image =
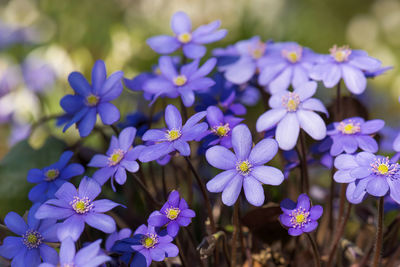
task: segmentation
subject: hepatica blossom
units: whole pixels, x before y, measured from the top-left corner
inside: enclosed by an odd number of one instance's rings
[[[111,260],[111,258],[101,253],[102,252],[100,246],[102,240],[98,240],[88,245],[76,252],[75,244],[72,238],[68,237],[62,241],[60,248],[59,260],[55,263],[43,263],[38,267],[59,267],[57,266],[68,267],[72,266],[75,267],[95,267],[100,266],[106,262]]]
[[[33,202],[43,202],[49,198],[53,198],[55,193],[61,185],[73,177],[83,174],[85,168],[80,164],[74,163],[68,164],[74,153],[70,151],[66,151],[60,157],[59,161],[49,166],[42,169],[31,169],[28,173],[27,180],[32,183],[37,183],[37,185],[30,190],[29,195],[29,199]]]
[[[222,191],[222,200],[224,204],[230,206],[235,203],[243,187],[246,198],[251,205],[260,206],[264,203],[265,197],[262,184],[276,185],[280,185],[284,178],[283,174],[279,169],[263,165],[274,157],[278,150],[278,146],[275,140],[271,139],[264,139],[253,147],[251,132],[246,125],[238,125],[232,131],[232,143],[235,154],[223,146],[216,146],[212,147],[206,151],[206,158],[209,164],[224,171],[216,176],[207,183],[207,189],[211,192],[217,193]]]
[[[378,60],[369,56],[365,51],[359,50],[353,50],[346,46],[339,47],[335,45],[330,50],[330,55],[323,56],[319,62],[313,68],[310,73],[310,77],[315,80],[322,81],[325,87],[330,88],[336,85],[343,79],[345,84],[349,91],[355,94],[359,94],[363,93],[367,85],[366,76],[369,73],[379,70],[381,66],[381,62]]]
[[[366,121],[359,117],[353,117],[342,121],[333,123],[333,130],[328,131],[327,133],[332,139],[333,143],[330,149],[330,153],[332,156],[336,156],[340,154],[344,151],[350,154],[355,153],[358,147],[365,151],[374,153],[378,151],[378,145],[376,141],[370,136],[374,134],[384,127],[384,120],[374,120]]]
[[[164,56],[159,58],[159,66],[161,73],[159,76],[146,82],[143,86],[144,92],[153,95],[153,103],[158,97],[163,96],[174,98],[180,96],[185,106],[189,107],[194,104],[195,96],[195,92],[207,90],[216,83],[210,78],[206,77],[213,69],[216,63],[216,59],[212,58],[208,60],[199,68],[199,60],[195,60],[188,64],[182,66],[178,72],[172,61],[172,57]]]
[[[56,220],[52,219],[39,220],[34,217],[34,215],[40,204],[33,205],[28,214],[27,222],[15,212],[8,213],[4,219],[5,224],[9,230],[19,236],[9,236],[4,239],[3,243],[0,247],[0,256],[1,256],[7,259],[12,259],[11,266],[17,266],[36,267],[43,261],[56,264],[58,256],[55,249],[45,244],[45,242],[56,242],[58,241],[56,233],[57,229]]]
[[[115,190],[113,179],[119,184],[121,185],[125,183],[127,178],[126,171],[133,172],[131,173],[138,172],[139,166],[136,160],[138,158],[138,154],[135,149],[131,149],[136,133],[136,129],[132,127],[126,127],[119,135],[118,139],[114,136],[112,136],[110,146],[105,156],[99,154],[94,156],[89,163],[88,166],[93,167],[97,167],[101,168],[93,174],[93,177],[101,186],[111,177],[112,188]]]
[[[66,95],[61,99],[60,104],[66,113],[66,117],[64,131],[68,129],[72,125],[76,123],[82,138],[90,134],[93,129],[96,122],[97,114],[99,114],[101,119],[104,124],[109,125],[114,123],[119,120],[120,116],[119,110],[112,104],[110,102],[118,97],[121,93],[123,89],[121,79],[123,75],[123,71],[118,71],[114,73],[107,78],[105,65],[103,61],[97,60],[92,70],[92,84],[90,85],[80,72],[72,72],[68,78],[70,85],[75,92],[75,95]]]
[[[366,193],[378,197],[385,196],[388,192],[392,199],[398,203],[400,203],[400,173],[399,175],[400,168],[399,164],[391,161],[388,157],[377,155],[367,152],[361,152],[355,155],[350,155],[344,154],[340,155],[335,159],[334,164],[338,170],[334,175],[334,180],[339,183],[349,183],[346,194],[349,202],[356,204],[360,203],[363,199]]]
[[[135,232],[132,238],[128,238],[120,241],[116,243],[113,248],[114,251],[126,254],[128,254],[127,258],[128,262],[130,258],[130,254],[134,253],[130,267],[146,267],[150,266],[151,262],[155,261],[159,262],[164,260],[167,257],[175,257],[178,255],[179,251],[177,246],[171,243],[174,239],[170,236],[165,234],[165,231],[160,232],[156,231],[155,227],[151,226],[141,225]]]
[[[108,236],[105,243],[105,249],[110,252],[114,244],[118,241],[123,239],[128,238],[132,235],[132,230],[128,228],[124,228],[119,231],[116,231]]]
[[[318,226],[317,220],[321,217],[323,213],[323,209],[320,205],[316,205],[311,207],[309,197],[305,194],[301,194],[298,198],[297,203],[294,203],[291,199],[286,199],[281,202],[281,208],[284,213],[280,215],[280,221],[284,226],[289,228],[288,233],[293,236],[298,236],[306,232],[306,233],[314,231]]]
[[[269,101],[270,109],[259,117],[256,124],[257,131],[260,132],[269,130],[276,126],[276,139],[281,149],[286,150],[292,150],[296,144],[299,135],[300,127],[308,134],[315,140],[322,140],[326,135],[326,127],[324,122],[321,117],[313,111],[328,113],[322,102],[317,99],[310,97],[315,94],[317,86],[316,82],[308,82],[297,88],[292,92],[287,91],[274,94]]]
[[[191,219],[195,216],[195,212],[189,208],[187,202],[182,198],[180,198],[179,192],[174,190],[170,194],[167,201],[163,206],[160,211],[155,211],[150,215],[148,220],[148,224],[157,227],[161,227],[166,226],[167,232],[171,237],[175,237],[178,233],[180,227],[186,227],[191,223]]]
[[[60,220],[65,220],[60,225],[58,229],[58,236],[60,240],[63,240],[69,236],[74,240],[78,240],[84,229],[85,223],[97,229],[106,233],[111,233],[116,230],[116,226],[112,217],[103,213],[108,211],[119,205],[112,201],[106,199],[96,200],[94,199],[101,193],[101,187],[96,181],[85,176],[81,181],[78,190],[76,189],[74,185],[68,182],[64,183],[55,194],[56,199],[51,199],[47,201],[40,207],[36,213],[36,218],[40,219],[49,218]]]
[[[183,49],[183,52],[186,57],[194,59],[200,58],[204,56],[206,52],[206,47],[202,45],[222,40],[226,35],[228,31],[224,29],[218,30],[221,21],[214,21],[209,24],[200,26],[196,30],[192,31],[192,27],[190,18],[186,13],[179,11],[174,14],[171,21],[171,27],[175,36],[162,35],[149,38],[146,43],[156,52],[162,54],[169,54],[181,48]]]
[[[295,89],[309,80],[309,72],[315,63],[318,56],[312,51],[309,48],[303,47],[293,42],[289,42],[285,43],[275,43],[270,45],[269,53],[259,60],[258,65],[260,72],[258,79],[259,85],[268,86],[268,91],[272,94],[286,90],[291,84]]]
[[[206,122],[199,123],[199,121],[206,116],[206,112],[201,112],[197,113],[188,119],[186,123],[182,126],[182,118],[177,108],[172,105],[168,105],[165,111],[165,122],[167,126],[167,129],[150,129],[144,134],[142,140],[154,142],[156,143],[148,146],[142,150],[139,156],[139,160],[143,162],[149,162],[161,158],[174,151],[178,151],[183,156],[189,156],[191,151],[188,142],[194,140],[200,136],[202,136],[208,127]]]

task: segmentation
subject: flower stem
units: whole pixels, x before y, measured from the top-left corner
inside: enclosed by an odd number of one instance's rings
[[[305,142],[305,136],[303,131],[301,129],[300,131],[300,135],[299,140],[300,138],[300,143],[301,157],[299,154],[299,157],[301,161],[301,180],[302,192],[309,193],[309,180],[308,173],[307,158],[307,154]]]
[[[384,202],[384,198],[380,197],[378,201],[378,218],[376,234],[375,249],[372,265],[370,266],[377,267],[378,267],[380,263],[383,239],[383,220],[384,212],[383,214],[384,208],[383,209]]]
[[[211,228],[212,232],[214,233],[216,232],[216,228],[212,212],[211,203],[209,199],[205,185],[198,174],[188,157],[184,157],[196,180],[200,187],[203,197],[204,198],[207,210]]]
[[[234,205],[233,217],[233,221],[234,227],[233,234],[231,242],[231,267],[235,267],[236,266],[237,250],[236,246],[239,230],[240,225],[239,224],[239,198]]]
[[[161,203],[156,200],[148,190],[145,185],[144,185],[140,179],[135,173],[131,173],[134,178],[139,185],[151,201],[156,208],[161,207]]]
[[[334,120],[339,121],[341,118],[341,84],[339,80],[339,83],[337,85],[337,90],[336,103],[336,107],[334,116]]]
[[[312,247],[313,252],[314,256],[314,259],[315,267],[321,267],[320,253],[319,252],[317,244],[314,239],[312,235],[310,233],[306,233],[306,235],[308,238]]]

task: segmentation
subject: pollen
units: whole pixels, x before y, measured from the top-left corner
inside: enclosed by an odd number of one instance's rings
[[[86,97],[86,101],[88,106],[92,107],[97,105],[99,101],[99,97],[93,94],[90,94],[90,95]]]
[[[242,161],[238,163],[237,163],[236,167],[237,171],[239,171],[242,175],[246,175],[250,173],[251,169],[252,166],[248,160],[244,160],[246,161]]]
[[[288,60],[289,62],[294,63],[295,63],[301,60],[302,56],[303,49],[301,46],[297,46],[290,50],[283,50],[282,52],[282,56]]]
[[[282,106],[286,108],[287,111],[292,112],[296,111],[297,110],[300,103],[300,99],[299,95],[293,92],[289,92],[289,93],[283,96],[282,99]]]
[[[74,200],[69,203],[75,211],[79,214],[85,214],[90,211],[93,207],[93,205],[88,197],[80,198],[78,196],[74,196]]]
[[[28,249],[37,248],[38,248],[41,243],[43,242],[43,238],[41,234],[37,231],[29,229],[22,237],[22,240],[24,244]]]
[[[295,228],[300,228],[305,227],[303,226],[312,220],[309,217],[309,212],[305,210],[306,209],[299,207],[301,208],[296,209],[288,216],[292,217],[290,221],[294,229]]]
[[[253,58],[254,59],[258,59],[262,57],[265,53],[266,48],[266,44],[262,42],[259,41],[257,44],[250,46],[249,50],[250,54]]]
[[[168,130],[166,136],[168,140],[169,141],[173,141],[177,139],[182,135],[180,130],[176,129],[171,129],[173,130]]]
[[[222,137],[227,136],[230,131],[230,128],[228,123],[227,123],[224,125],[216,126],[212,128],[212,132],[219,136],[220,137]]]
[[[148,235],[147,235],[143,238],[141,244],[142,242],[143,247],[148,248],[153,248],[158,242],[158,238],[156,234],[150,234]]]
[[[47,181],[52,181],[56,179],[59,175],[59,170],[57,169],[52,169],[48,170],[45,174],[46,178],[44,179]]]
[[[337,128],[338,130],[344,134],[349,135],[355,134],[360,132],[361,131],[360,124],[358,123],[356,123],[350,120],[346,123],[344,122],[340,122]]]
[[[174,84],[177,86],[183,86],[185,83],[186,85],[187,79],[185,75],[178,75],[178,76],[174,78]]]
[[[389,158],[387,157],[385,158],[378,158],[370,165],[371,167],[371,171],[377,175],[382,176],[384,176],[393,179],[397,179],[397,178],[400,168],[398,163],[390,163]]]
[[[180,213],[180,209],[178,208],[167,208],[166,210],[166,214],[167,218],[171,220],[175,220],[179,215]]]
[[[339,47],[336,45],[335,45],[329,50],[331,55],[337,63],[338,62],[343,62],[347,61],[352,51],[353,50],[349,49],[349,46],[345,46]]]
[[[108,165],[110,166],[114,166],[118,164],[122,160],[124,156],[124,152],[120,149],[115,149],[111,155],[110,157],[109,155],[108,162],[109,162]]]
[[[178,39],[180,42],[185,44],[190,42],[192,39],[192,34],[190,33],[183,33],[178,35]]]

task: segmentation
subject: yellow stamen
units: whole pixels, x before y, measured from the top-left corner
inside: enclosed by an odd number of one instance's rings
[[[166,214],[167,218],[171,220],[175,220],[178,216],[180,212],[180,209],[178,208],[169,208],[166,210]]]
[[[181,134],[180,130],[172,129],[174,130],[171,130],[167,131],[167,138],[169,141],[173,141],[177,139],[181,136]]]
[[[181,86],[184,85],[187,81],[187,80],[186,76],[182,75],[177,76],[174,80],[174,84],[177,86]]]
[[[379,173],[384,175],[385,174],[389,171],[389,169],[388,165],[384,164],[380,164],[378,167],[378,169]]]
[[[98,104],[99,100],[99,99],[96,95],[92,94],[90,94],[90,95],[86,97],[87,105],[90,106],[96,106]]]
[[[192,39],[192,37],[191,33],[183,33],[178,36],[178,40],[183,43],[187,43],[191,41]]]

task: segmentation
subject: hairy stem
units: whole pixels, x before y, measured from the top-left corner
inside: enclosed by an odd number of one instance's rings
[[[236,267],[237,249],[236,245],[239,231],[240,224],[239,226],[239,198],[234,205],[233,220],[234,227],[233,234],[231,242],[231,267]]]
[[[371,266],[376,267],[378,267],[380,264],[381,255],[383,239],[383,220],[384,212],[383,214],[384,208],[383,209],[384,202],[384,198],[380,197],[378,201],[378,218],[376,234],[375,249],[374,254],[373,261]]]
[[[315,267],[321,267],[320,253],[319,252],[317,244],[315,240],[311,234],[310,233],[306,233],[306,237],[307,236],[310,243],[312,247],[314,259],[314,263]]]
[[[308,171],[307,158],[307,154],[305,142],[305,136],[303,131],[301,129],[300,132],[300,148],[301,156],[299,155],[300,160],[301,164],[301,180],[302,192],[309,193],[309,180]]]

